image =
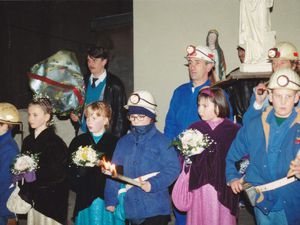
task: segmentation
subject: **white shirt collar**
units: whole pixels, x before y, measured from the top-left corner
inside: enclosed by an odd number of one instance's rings
[[[96,88],[104,79],[105,79],[107,75],[107,71],[105,69],[104,71],[99,77],[95,77],[92,73],[91,75],[89,81],[90,79],[90,84],[92,84],[92,79],[94,78],[98,78],[98,79],[95,83]]]

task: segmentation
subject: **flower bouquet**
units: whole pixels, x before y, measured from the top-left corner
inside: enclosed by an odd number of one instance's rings
[[[103,154],[100,153],[95,151],[92,147],[93,146],[80,146],[77,151],[73,152],[72,155],[72,160],[75,165],[83,167],[93,167],[99,164],[99,160],[100,158]]]
[[[11,171],[14,175],[14,181],[22,180],[24,177],[26,182],[32,182],[36,180],[36,176],[35,172],[38,168],[38,160],[39,162],[38,154],[37,154],[21,153],[23,154],[18,154],[13,164],[12,163]]]
[[[185,162],[188,164],[192,163],[190,159],[191,156],[198,154],[200,154],[208,147],[213,143],[213,141],[208,135],[204,134],[202,134],[199,130],[195,129],[188,129],[179,134],[177,138],[172,142],[172,145],[177,147],[177,148],[183,156],[185,158]]]

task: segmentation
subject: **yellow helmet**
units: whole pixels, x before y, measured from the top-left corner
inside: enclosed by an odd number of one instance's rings
[[[269,59],[271,60],[275,59],[284,60],[299,60],[299,54],[295,46],[292,44],[288,42],[278,42],[275,47],[270,49],[268,53]]]
[[[13,124],[17,124],[21,123],[19,113],[17,109],[14,105],[13,105],[9,103],[4,102],[0,103],[0,122],[4,123]]]
[[[269,89],[274,89],[281,88],[293,90],[298,91],[300,90],[300,78],[298,74],[293,70],[292,69],[284,68],[274,72],[270,78],[268,86]]]

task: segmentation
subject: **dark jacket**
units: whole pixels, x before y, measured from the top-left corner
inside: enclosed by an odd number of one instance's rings
[[[207,134],[213,141],[210,146],[201,153],[193,156],[191,156],[192,164],[191,163],[189,186],[189,191],[193,192],[191,191],[198,189],[207,184],[212,185],[217,192],[217,196],[220,203],[228,209],[232,215],[237,216],[238,212],[238,195],[234,194],[229,186],[227,186],[225,176],[225,168],[226,166],[225,161],[227,153],[240,127],[227,119],[224,119],[216,128],[212,130],[208,123],[204,121],[199,121],[193,124],[188,128],[195,129],[199,130],[202,134]]]
[[[10,131],[1,136],[0,137],[0,217],[5,216],[10,217],[14,217],[14,214],[7,209],[6,204],[7,201],[14,188],[8,188],[11,186],[12,182],[12,175],[10,171],[10,167],[19,151],[18,147],[11,135]]]
[[[95,199],[99,197],[99,198],[103,199],[104,193],[104,189],[106,181],[106,176],[101,171],[99,167],[78,167],[70,163],[69,173],[69,177],[72,190],[76,192],[76,200],[74,212],[74,217],[77,217],[78,212],[90,206]],[[110,133],[104,133],[100,140],[96,145],[90,133],[84,133],[74,138],[71,143],[69,147],[70,153],[70,162],[72,159],[72,153],[76,151],[81,146],[86,146],[92,145],[93,149],[97,150],[98,152],[103,153],[106,160],[111,161],[114,150],[118,139]]]
[[[108,72],[107,71],[106,84],[104,92],[104,98],[103,100],[109,104],[111,105],[112,111],[111,130],[110,130],[112,134],[118,137],[120,137],[126,134],[128,130],[129,126],[129,123],[127,119],[127,113],[124,107],[126,105],[127,99],[125,89],[123,84],[121,80],[116,76]],[[89,76],[85,81],[86,87],[89,81]]]
[[[68,195],[69,187],[68,189],[67,170],[68,152],[67,147],[63,140],[57,136],[52,128],[48,128],[43,131],[35,138],[33,133],[31,134],[24,139],[22,148],[22,152],[38,153],[39,162],[38,165],[39,167],[36,172],[36,181],[29,183],[25,183],[21,188],[21,197],[25,200],[31,203],[34,202],[34,209],[48,217],[53,219],[60,223],[66,222],[68,202]]]

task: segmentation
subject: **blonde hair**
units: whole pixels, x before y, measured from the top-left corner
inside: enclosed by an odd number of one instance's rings
[[[112,111],[111,106],[107,103],[103,101],[97,101],[87,105],[84,110],[84,114],[87,118],[88,117],[94,112],[96,112],[97,115],[100,116],[106,117],[108,120],[108,124],[105,125],[105,129],[107,129],[110,127],[110,123],[112,115]]]

